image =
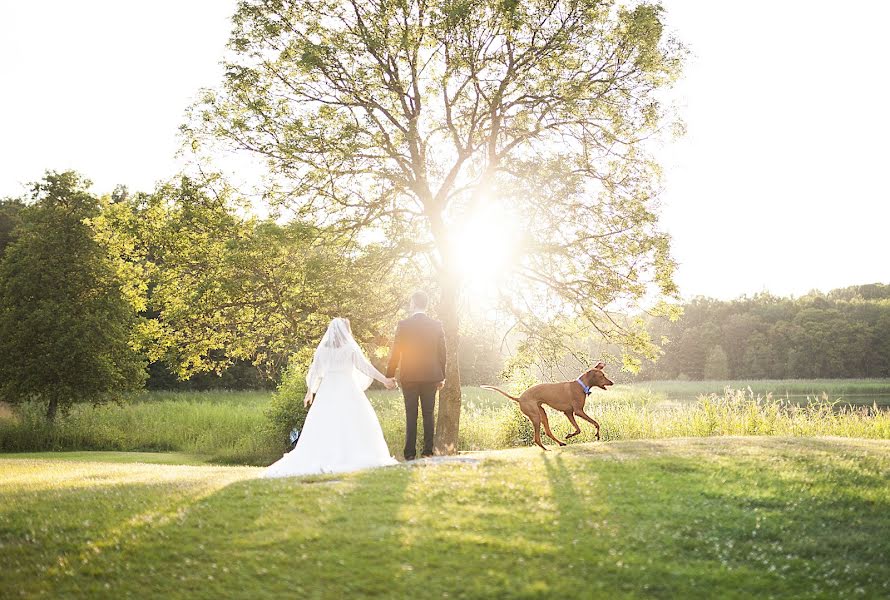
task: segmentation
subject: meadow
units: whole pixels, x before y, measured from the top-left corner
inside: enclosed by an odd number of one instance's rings
[[[613,387],[607,392],[595,390],[588,401],[587,412],[600,422],[604,441],[730,435],[839,436],[890,440],[890,411],[877,403],[878,394],[890,389],[890,380],[790,381],[786,382],[728,382],[736,387],[724,387],[727,382],[657,382]],[[18,411],[0,410],[0,452],[69,451],[79,450],[177,452],[197,456],[217,464],[265,465],[280,457],[285,447],[280,434],[270,427],[264,412],[273,397],[270,392],[149,392],[124,405],[78,406],[51,428],[45,424],[40,406],[30,406]],[[532,444],[532,430],[513,402],[496,393],[478,388],[464,388],[460,444],[461,451],[501,449]],[[392,453],[400,458],[404,436],[404,410],[399,391],[373,390],[369,393]],[[871,390],[872,404],[847,404],[844,399],[849,391]],[[565,418],[557,413],[550,418],[555,435],[562,438],[572,429]],[[584,423],[581,434],[572,443],[593,442],[593,428]]]
[[[805,404],[813,400],[827,400],[858,405],[870,405],[875,403],[879,406],[890,406],[890,379],[882,378],[873,379],[788,379],[681,381],[660,381],[642,382],[631,386],[640,389],[648,389],[669,399],[676,400],[691,401],[704,394],[722,393],[725,388],[750,390],[757,394],[765,395]]]
[[[700,597],[743,598],[873,598],[890,596],[890,442],[836,438],[716,437],[578,444],[548,454],[533,448],[467,454],[462,462],[405,465],[333,477],[258,479],[258,468],[215,466],[167,454],[75,453],[0,455],[0,587],[6,597],[114,598],[408,597],[449,598],[677,598]]]

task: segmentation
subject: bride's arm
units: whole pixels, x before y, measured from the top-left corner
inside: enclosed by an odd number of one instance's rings
[[[353,354],[353,363],[356,369],[357,369],[366,375],[382,383],[386,384],[389,380],[379,370],[375,368],[373,364],[365,357],[363,353],[356,351]]]
[[[321,384],[323,374],[320,367],[314,359],[309,368],[306,376],[307,390],[306,396],[304,399],[304,406],[311,404]]]

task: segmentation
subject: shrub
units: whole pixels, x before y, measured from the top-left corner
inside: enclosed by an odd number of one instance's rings
[[[283,375],[281,383],[265,411],[266,423],[266,437],[276,444],[280,442],[283,451],[288,445],[289,433],[295,428],[302,430],[308,411],[303,404],[307,389],[305,378],[306,366],[303,361],[292,359]]]
[[[527,416],[523,414],[517,405],[514,405],[505,410],[506,416],[501,424],[502,432],[500,443],[502,447],[527,446],[532,444],[534,440],[534,433],[532,425]]]

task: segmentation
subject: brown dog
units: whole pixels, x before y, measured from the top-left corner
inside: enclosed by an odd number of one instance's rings
[[[564,413],[570,422],[575,427],[575,431],[567,435],[567,439],[578,435],[581,430],[575,418],[576,415],[596,426],[596,439],[600,440],[600,425],[583,411],[586,399],[593,387],[598,387],[605,390],[614,383],[601,371],[605,365],[601,362],[574,381],[546,384],[540,384],[530,387],[517,398],[494,386],[482,385],[483,388],[494,390],[519,403],[520,410],[530,419],[534,429],[534,442],[546,451],[540,436],[540,426],[543,422],[545,433],[561,446],[567,445],[555,437],[551,432],[547,415],[543,407],[544,404]]]

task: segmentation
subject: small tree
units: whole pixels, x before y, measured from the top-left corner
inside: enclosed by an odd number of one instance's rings
[[[76,402],[99,402],[114,398],[116,394],[139,388],[144,380],[145,363],[129,344],[136,316],[132,306],[121,292],[122,283],[104,249],[95,239],[88,220],[99,213],[99,200],[87,192],[90,183],[72,172],[48,172],[44,180],[34,185],[31,205],[22,211],[22,224],[17,238],[7,249],[0,267],[0,398],[13,403],[31,400],[47,402],[47,420],[53,421],[58,410]]]

